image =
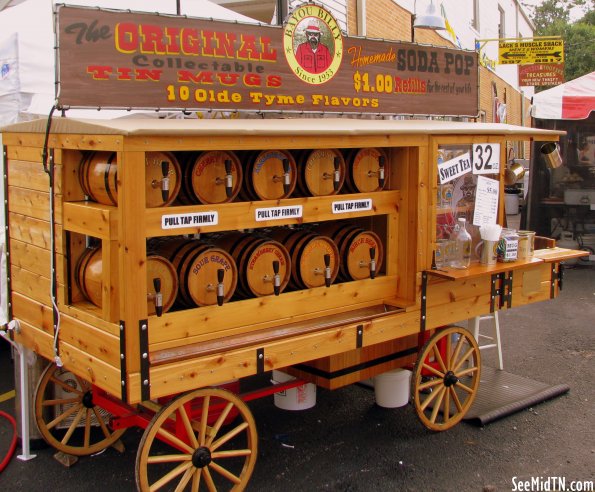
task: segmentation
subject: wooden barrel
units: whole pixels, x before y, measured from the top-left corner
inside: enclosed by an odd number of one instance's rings
[[[377,191],[384,189],[388,172],[388,159],[385,152],[379,148],[362,148],[349,151],[346,158],[347,174],[345,182],[345,190],[351,193],[365,193]]]
[[[155,301],[156,297],[155,284],[155,279],[159,279],[162,302],[163,312],[167,312],[172,306],[176,298],[178,290],[178,278],[174,267],[170,261],[160,255],[147,254],[147,305],[148,315],[156,314]],[[75,267],[75,279],[77,286],[86,299],[98,307],[102,308],[102,251],[100,247],[87,248],[80,257]]]
[[[374,277],[382,266],[384,255],[384,246],[379,236],[372,231],[359,227],[338,222],[327,222],[320,225],[317,232],[328,236],[333,239],[339,251],[340,262],[339,277],[342,281],[359,280]],[[371,258],[371,250],[375,254]]]
[[[222,249],[198,240],[177,238],[153,243],[153,248],[172,262],[178,275],[179,283],[178,301],[186,307],[215,305],[228,301],[234,294],[237,284],[237,270],[235,262],[232,256]],[[220,277],[220,270],[223,270],[223,278]]]
[[[215,244],[229,252],[235,260],[238,270],[238,286],[236,293],[245,298],[250,297],[258,297],[275,294],[280,294],[288,284],[291,273],[291,260],[285,247],[278,242],[267,238],[236,232],[232,232],[222,236],[216,240]],[[278,284],[275,292],[275,282]]]
[[[79,167],[79,180],[84,193],[89,196],[92,200],[105,205],[117,205],[118,201],[117,176],[118,171],[117,154],[113,152],[98,151],[89,153],[82,158]],[[181,170],[178,162],[174,155],[168,152],[155,152],[145,152],[145,183],[146,207],[160,207],[170,205],[176,198],[180,189]]]
[[[297,168],[295,160],[289,151],[283,150],[266,150],[258,152],[252,152],[245,155],[245,166],[244,187],[242,191],[242,197],[247,200],[275,200],[289,197],[295,189],[297,180]]]
[[[320,196],[333,195],[339,193],[344,183],[346,168],[345,161],[341,152],[337,149],[316,149],[299,153],[298,164],[298,177],[297,186],[299,191],[302,196]]]
[[[292,274],[289,285],[294,289],[305,289],[329,285],[334,282],[338,274],[339,266],[339,254],[335,243],[329,238],[306,230],[279,228],[271,231],[271,237],[285,246],[289,253],[291,260],[291,270]],[[327,255],[329,260],[328,265],[324,262]]]
[[[200,153],[192,152],[180,156],[180,161],[184,170],[181,190],[178,199],[185,204],[194,204],[199,203],[206,204],[225,203],[233,201],[241,190],[243,173],[240,160],[233,151],[209,151]]]

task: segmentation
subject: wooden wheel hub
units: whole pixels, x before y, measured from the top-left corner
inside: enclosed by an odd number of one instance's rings
[[[444,379],[444,385],[447,387],[453,386],[459,382],[459,378],[451,371],[449,371],[445,374]]]
[[[83,394],[81,402],[82,404],[85,408],[91,409],[95,407],[95,405],[93,401],[93,396],[92,391],[88,391]]]
[[[196,449],[192,456],[192,462],[195,468],[203,468],[211,463],[211,453],[208,448],[203,446]]]

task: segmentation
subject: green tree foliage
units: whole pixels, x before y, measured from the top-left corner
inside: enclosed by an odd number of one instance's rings
[[[532,8],[528,6],[529,11],[532,11],[532,20],[535,26],[535,36],[561,36],[564,41],[565,51],[565,79],[569,81],[595,70],[595,0],[544,0],[541,4]],[[584,12],[584,16],[575,22],[571,22],[571,11],[575,13],[577,8]]]

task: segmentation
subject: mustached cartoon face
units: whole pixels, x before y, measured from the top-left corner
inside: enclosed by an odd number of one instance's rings
[[[318,45],[320,42],[320,33],[318,32],[306,32],[308,42],[313,49],[316,49]]]

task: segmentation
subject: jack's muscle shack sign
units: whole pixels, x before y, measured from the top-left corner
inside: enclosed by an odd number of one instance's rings
[[[305,3],[291,13],[283,27],[243,24],[174,16],[61,6],[56,10],[56,30],[58,38],[58,105],[63,108],[76,107],[142,109],[208,109],[230,111],[276,111],[454,115],[475,116],[478,111],[478,60],[475,52],[384,41],[345,37],[331,14],[321,6]]]

